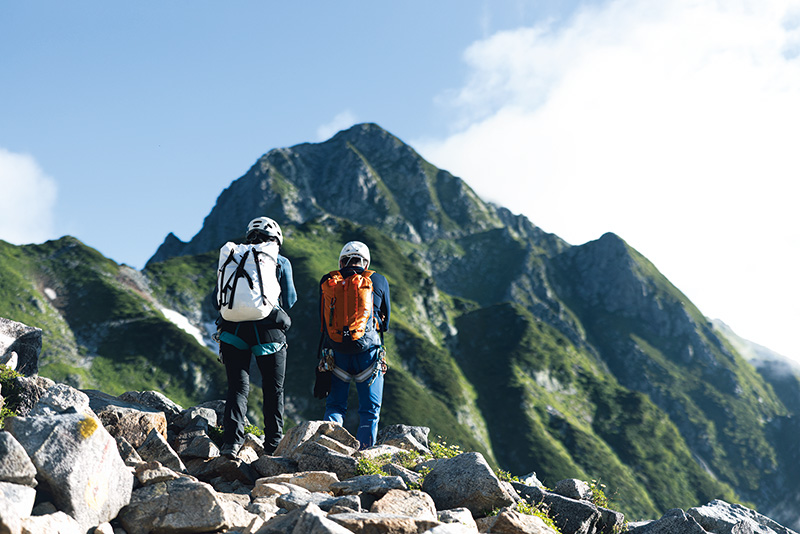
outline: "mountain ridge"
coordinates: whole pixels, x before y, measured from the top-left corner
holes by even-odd
[[[106,318],[86,325],[71,317],[68,307],[49,310],[42,284],[27,290],[18,308],[0,308],[6,316],[26,310],[28,320],[49,317],[49,331],[80,334],[72,341],[47,346],[42,354],[57,379],[72,376],[73,382],[108,379],[108,372],[95,371],[93,361],[126,372],[126,357],[136,364],[145,352],[159,374],[179,363],[174,348],[164,352],[157,342],[193,344],[204,351],[201,364],[179,371],[189,376],[219,368],[212,353],[155,313],[160,307],[177,311],[208,336],[215,313],[209,301],[219,245],[237,238],[253,215],[269,215],[279,221],[286,237],[283,250],[294,266],[299,299],[293,311],[287,384],[287,418],[295,422],[318,417],[322,407],[310,395],[318,336],[317,285],[320,275],[334,267],[340,244],[354,238],[370,244],[374,266],[391,281],[394,329],[386,335],[391,369],[387,377],[382,424],[400,423],[425,426],[484,454],[490,462],[514,473],[537,471],[545,482],[562,478],[601,479],[616,491],[626,515],[644,517],[674,507],[689,507],[718,497],[749,500],[789,526],[800,522],[790,506],[800,494],[792,469],[796,406],[790,404],[792,383],[777,391],[767,375],[757,373],[710,321],[643,256],[613,233],[577,247],[541,230],[525,217],[482,201],[462,180],[426,162],[413,149],[375,124],[364,124],[340,132],[328,141],[269,151],[221,193],[199,232],[185,243],[170,233],[138,276],[88,254],[85,261],[93,265],[92,283],[114,279],[112,295],[145,313],[148,332],[120,331],[126,352],[116,361],[106,335],[99,331]],[[0,247],[5,268],[40,280],[47,271],[13,256],[46,257],[44,249]],[[50,275],[72,299],[81,294],[83,282],[62,271]],[[60,367],[53,365],[66,346],[79,357]],[[258,417],[257,388],[251,394],[250,415]],[[19,293],[24,283],[16,279],[6,284]],[[214,395],[217,382],[206,387],[204,395]]]

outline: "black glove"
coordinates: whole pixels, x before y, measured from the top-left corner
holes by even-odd
[[[332,378],[332,371],[322,371],[317,367],[315,367],[316,378],[313,393],[314,397],[318,399],[323,399],[327,397],[331,390]]]

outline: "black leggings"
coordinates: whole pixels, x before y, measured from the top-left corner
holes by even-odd
[[[224,425],[224,445],[241,445],[244,440],[244,428],[250,381],[250,363],[253,356],[249,349],[241,350],[225,343],[220,343],[221,351],[227,374],[228,387],[223,424]],[[264,430],[265,436],[264,448],[267,454],[272,454],[283,436],[284,387],[287,351],[285,347],[273,354],[255,357],[262,377]]]

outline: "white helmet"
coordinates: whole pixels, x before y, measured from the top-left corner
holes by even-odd
[[[368,268],[370,261],[370,254],[369,249],[366,244],[358,241],[352,241],[345,244],[340,253],[339,258],[340,267],[342,264],[342,260],[354,256],[362,258],[366,264],[363,268]]]
[[[273,237],[277,238],[279,245],[283,245],[283,237],[281,229],[277,222],[267,217],[259,217],[254,219],[248,224],[247,235],[248,241],[254,232],[264,235],[268,237]]]

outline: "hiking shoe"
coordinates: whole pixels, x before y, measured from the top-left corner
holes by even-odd
[[[230,444],[225,444],[220,451],[220,455],[231,459],[235,459],[239,450],[239,446],[234,445]]]

